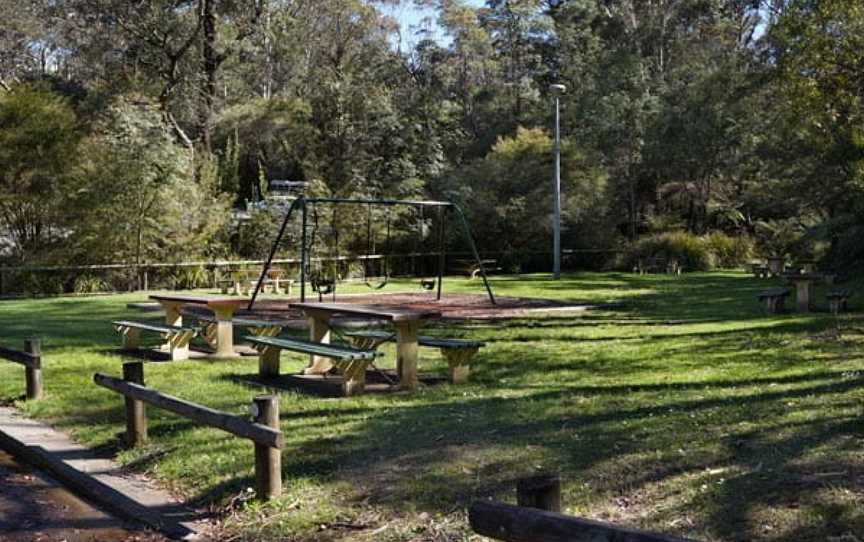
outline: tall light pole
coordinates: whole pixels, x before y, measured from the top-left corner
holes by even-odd
[[[553,182],[554,204],[553,229],[553,275],[556,280],[560,278],[561,268],[561,202],[560,194],[561,190],[560,183],[560,154],[561,150],[560,141],[560,109],[559,104],[560,96],[566,91],[566,87],[561,84],[554,84],[550,86],[550,91],[554,98],[554,144],[553,148],[554,160],[554,173]]]

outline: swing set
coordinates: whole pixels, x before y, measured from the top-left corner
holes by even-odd
[[[496,301],[487,277],[485,268],[475,245],[467,219],[461,209],[452,202],[382,199],[318,198],[300,196],[291,203],[267,258],[247,309],[252,309],[294,213],[299,212],[301,216],[300,265],[300,300],[305,303],[307,284],[321,299],[325,295],[332,295],[335,302],[337,284],[340,279],[337,269],[341,261],[354,259],[339,255],[339,230],[336,225],[337,209],[344,206],[367,206],[365,255],[359,257],[363,262],[363,283],[372,290],[380,290],[387,285],[391,276],[390,260],[391,240],[391,216],[388,211],[385,228],[384,255],[374,257],[373,208],[405,206],[414,208],[419,213],[421,234],[425,231],[425,209],[435,209],[438,218],[436,276],[432,278],[421,278],[420,285],[426,291],[436,291],[436,299],[441,300],[446,251],[446,219],[449,213],[454,214],[470,247],[490,302],[495,305]],[[318,205],[331,205],[330,233],[333,241],[334,255],[330,258],[317,257],[315,252],[322,229],[319,222]],[[380,262],[375,274],[370,274],[371,264],[376,260]],[[325,260],[330,260],[329,274],[323,265]]]

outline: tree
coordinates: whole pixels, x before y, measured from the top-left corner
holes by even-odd
[[[183,260],[196,256],[216,253],[221,249],[212,245],[217,233],[230,219],[228,199],[218,196],[218,179],[215,174],[197,175],[192,151],[176,143],[155,102],[140,96],[121,96],[114,99],[95,122],[84,152],[86,160],[76,172],[74,190],[70,197],[67,227],[70,232],[67,258],[95,262],[134,262]]]
[[[8,92],[0,92],[0,224],[2,231],[11,238],[15,255],[22,260],[33,260],[41,257],[66,233],[57,225],[63,205],[64,184],[78,155],[77,149],[80,138],[77,115],[67,100],[39,86],[21,84],[13,86]]]

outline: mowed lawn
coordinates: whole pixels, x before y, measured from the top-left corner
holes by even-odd
[[[564,504],[568,513],[704,540],[853,541],[864,537],[864,330],[859,312],[836,318],[825,311],[822,290],[815,297],[823,312],[764,316],[755,294],[775,281],[758,280],[741,273],[690,274],[678,277],[616,273],[579,273],[554,281],[543,275],[494,277],[496,294],[615,303],[610,308],[573,315],[552,314],[514,320],[434,326],[428,334],[481,339],[488,344],[475,359],[470,385],[425,387],[416,393],[325,399],[294,393],[281,394],[281,427],[287,443],[282,455],[285,497],[264,506],[252,501],[253,453],[249,442],[148,407],[151,443],[143,448],[124,451],[119,438],[124,428],[123,398],[92,383],[93,372],[120,375],[119,339],[108,324],[112,318],[143,316],[124,307],[129,301],[146,299],[144,294],[0,302],[0,344],[18,348],[31,333],[44,336],[46,399],[23,404],[23,369],[0,362],[0,399],[74,434],[76,438],[157,479],[200,504],[219,508],[224,536],[237,540],[314,540],[439,541],[472,539],[465,512],[472,499],[514,500],[514,479],[540,471],[558,471],[564,480]],[[236,377],[256,373],[255,358],[238,361],[151,363],[145,367],[146,385],[186,399],[245,416],[256,389],[239,384]],[[444,371],[445,365],[435,350],[421,349],[420,371]],[[480,292],[480,283],[451,278],[444,290]],[[306,363],[302,356],[283,354],[283,370],[297,370]],[[388,286],[384,292],[417,287],[411,282]],[[863,304],[858,295],[850,301],[855,310]]]

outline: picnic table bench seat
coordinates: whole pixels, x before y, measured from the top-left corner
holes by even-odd
[[[244,328],[249,333],[256,336],[275,337],[281,332],[285,324],[274,320],[269,320],[239,317],[241,318],[232,318],[233,325]],[[218,320],[213,316],[194,313],[183,312],[183,315],[193,318],[202,324],[202,331],[201,336],[212,348],[216,348],[218,342],[217,338],[218,334]]]
[[[781,312],[784,310],[785,298],[791,294],[791,290],[788,288],[784,288],[771,288],[763,291],[758,294],[759,301],[765,303],[765,308],[768,313],[776,314]]]
[[[467,382],[470,370],[470,361],[485,343],[472,340],[418,336],[417,338],[419,346],[438,348],[448,364],[450,371],[450,379],[452,383],[458,384]],[[385,342],[395,341],[395,334],[382,331],[366,330],[362,331],[353,331],[342,333],[347,337],[359,348],[373,350]]]
[[[134,350],[140,348],[140,336],[142,331],[157,333],[165,340],[171,361],[187,360],[189,356],[189,342],[199,333],[196,329],[188,327],[127,320],[112,321],[116,331],[123,335],[123,350]]]
[[[845,289],[836,289],[830,291],[826,294],[826,298],[828,299],[830,311],[834,314],[838,314],[839,312],[848,310],[848,300],[852,294],[851,290]]]
[[[344,380],[342,385],[344,395],[348,396],[362,393],[365,386],[365,375],[367,367],[382,353],[372,350],[364,350],[343,345],[316,342],[304,340],[261,336],[248,336],[244,338],[259,351],[259,376],[263,378],[273,378],[279,375],[280,356],[281,350],[285,350],[329,358],[337,370],[343,374]]]

